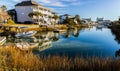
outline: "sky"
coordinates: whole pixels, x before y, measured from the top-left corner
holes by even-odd
[[[97,17],[102,18],[100,17],[104,17],[104,19],[109,20],[118,20],[118,19],[120,15],[120,0],[33,0],[46,7],[47,7],[51,8],[60,15],[67,14],[69,14],[73,16],[77,14],[80,15],[81,18],[87,18],[91,17],[93,19],[91,20],[96,20]],[[15,5],[16,4],[22,1],[26,1],[24,0],[0,0],[0,6],[2,5],[6,5],[8,10],[11,9],[13,9]]]

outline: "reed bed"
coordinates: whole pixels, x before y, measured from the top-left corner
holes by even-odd
[[[6,48],[1,48],[0,51],[0,71],[120,71],[120,59],[117,59],[113,60],[109,58],[104,58],[106,59],[95,57],[91,57],[93,58],[88,57],[85,59],[82,57],[77,57],[77,56],[74,58],[69,58],[66,56],[60,56],[56,55],[52,56],[48,55],[50,56],[44,56],[40,57],[37,55],[35,55],[31,52],[33,51],[22,51],[13,46],[10,46]]]
[[[68,29],[67,25],[55,25],[56,28],[61,29]]]

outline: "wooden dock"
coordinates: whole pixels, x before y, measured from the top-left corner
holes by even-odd
[[[0,46],[2,46],[6,41],[6,37],[0,37]]]

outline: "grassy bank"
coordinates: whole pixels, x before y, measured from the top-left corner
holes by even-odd
[[[87,59],[83,59],[82,57],[68,58],[67,56],[63,56],[61,57],[57,55],[56,56],[52,56],[44,57],[44,56],[40,58],[39,56],[35,55],[30,51],[21,51],[17,49],[13,46],[10,46],[6,48],[0,48],[0,71],[28,71],[120,71],[120,59],[114,60],[114,61],[109,58],[104,59],[95,57],[91,58],[88,57]]]

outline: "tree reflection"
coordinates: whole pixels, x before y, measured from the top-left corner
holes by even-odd
[[[59,39],[59,38],[55,36],[54,38],[53,36],[53,42],[60,40]]]
[[[68,38],[72,36],[77,37],[79,36],[80,32],[81,29],[76,28],[74,29],[69,30],[63,34],[61,35],[65,38]]]
[[[119,57],[120,55],[120,48],[119,50],[115,52],[115,57]]]
[[[77,33],[73,36],[76,37],[80,36],[79,35],[79,33]]]
[[[112,34],[115,35],[115,39],[120,45],[120,33],[119,29],[114,29],[116,28],[112,29],[111,30]]]

